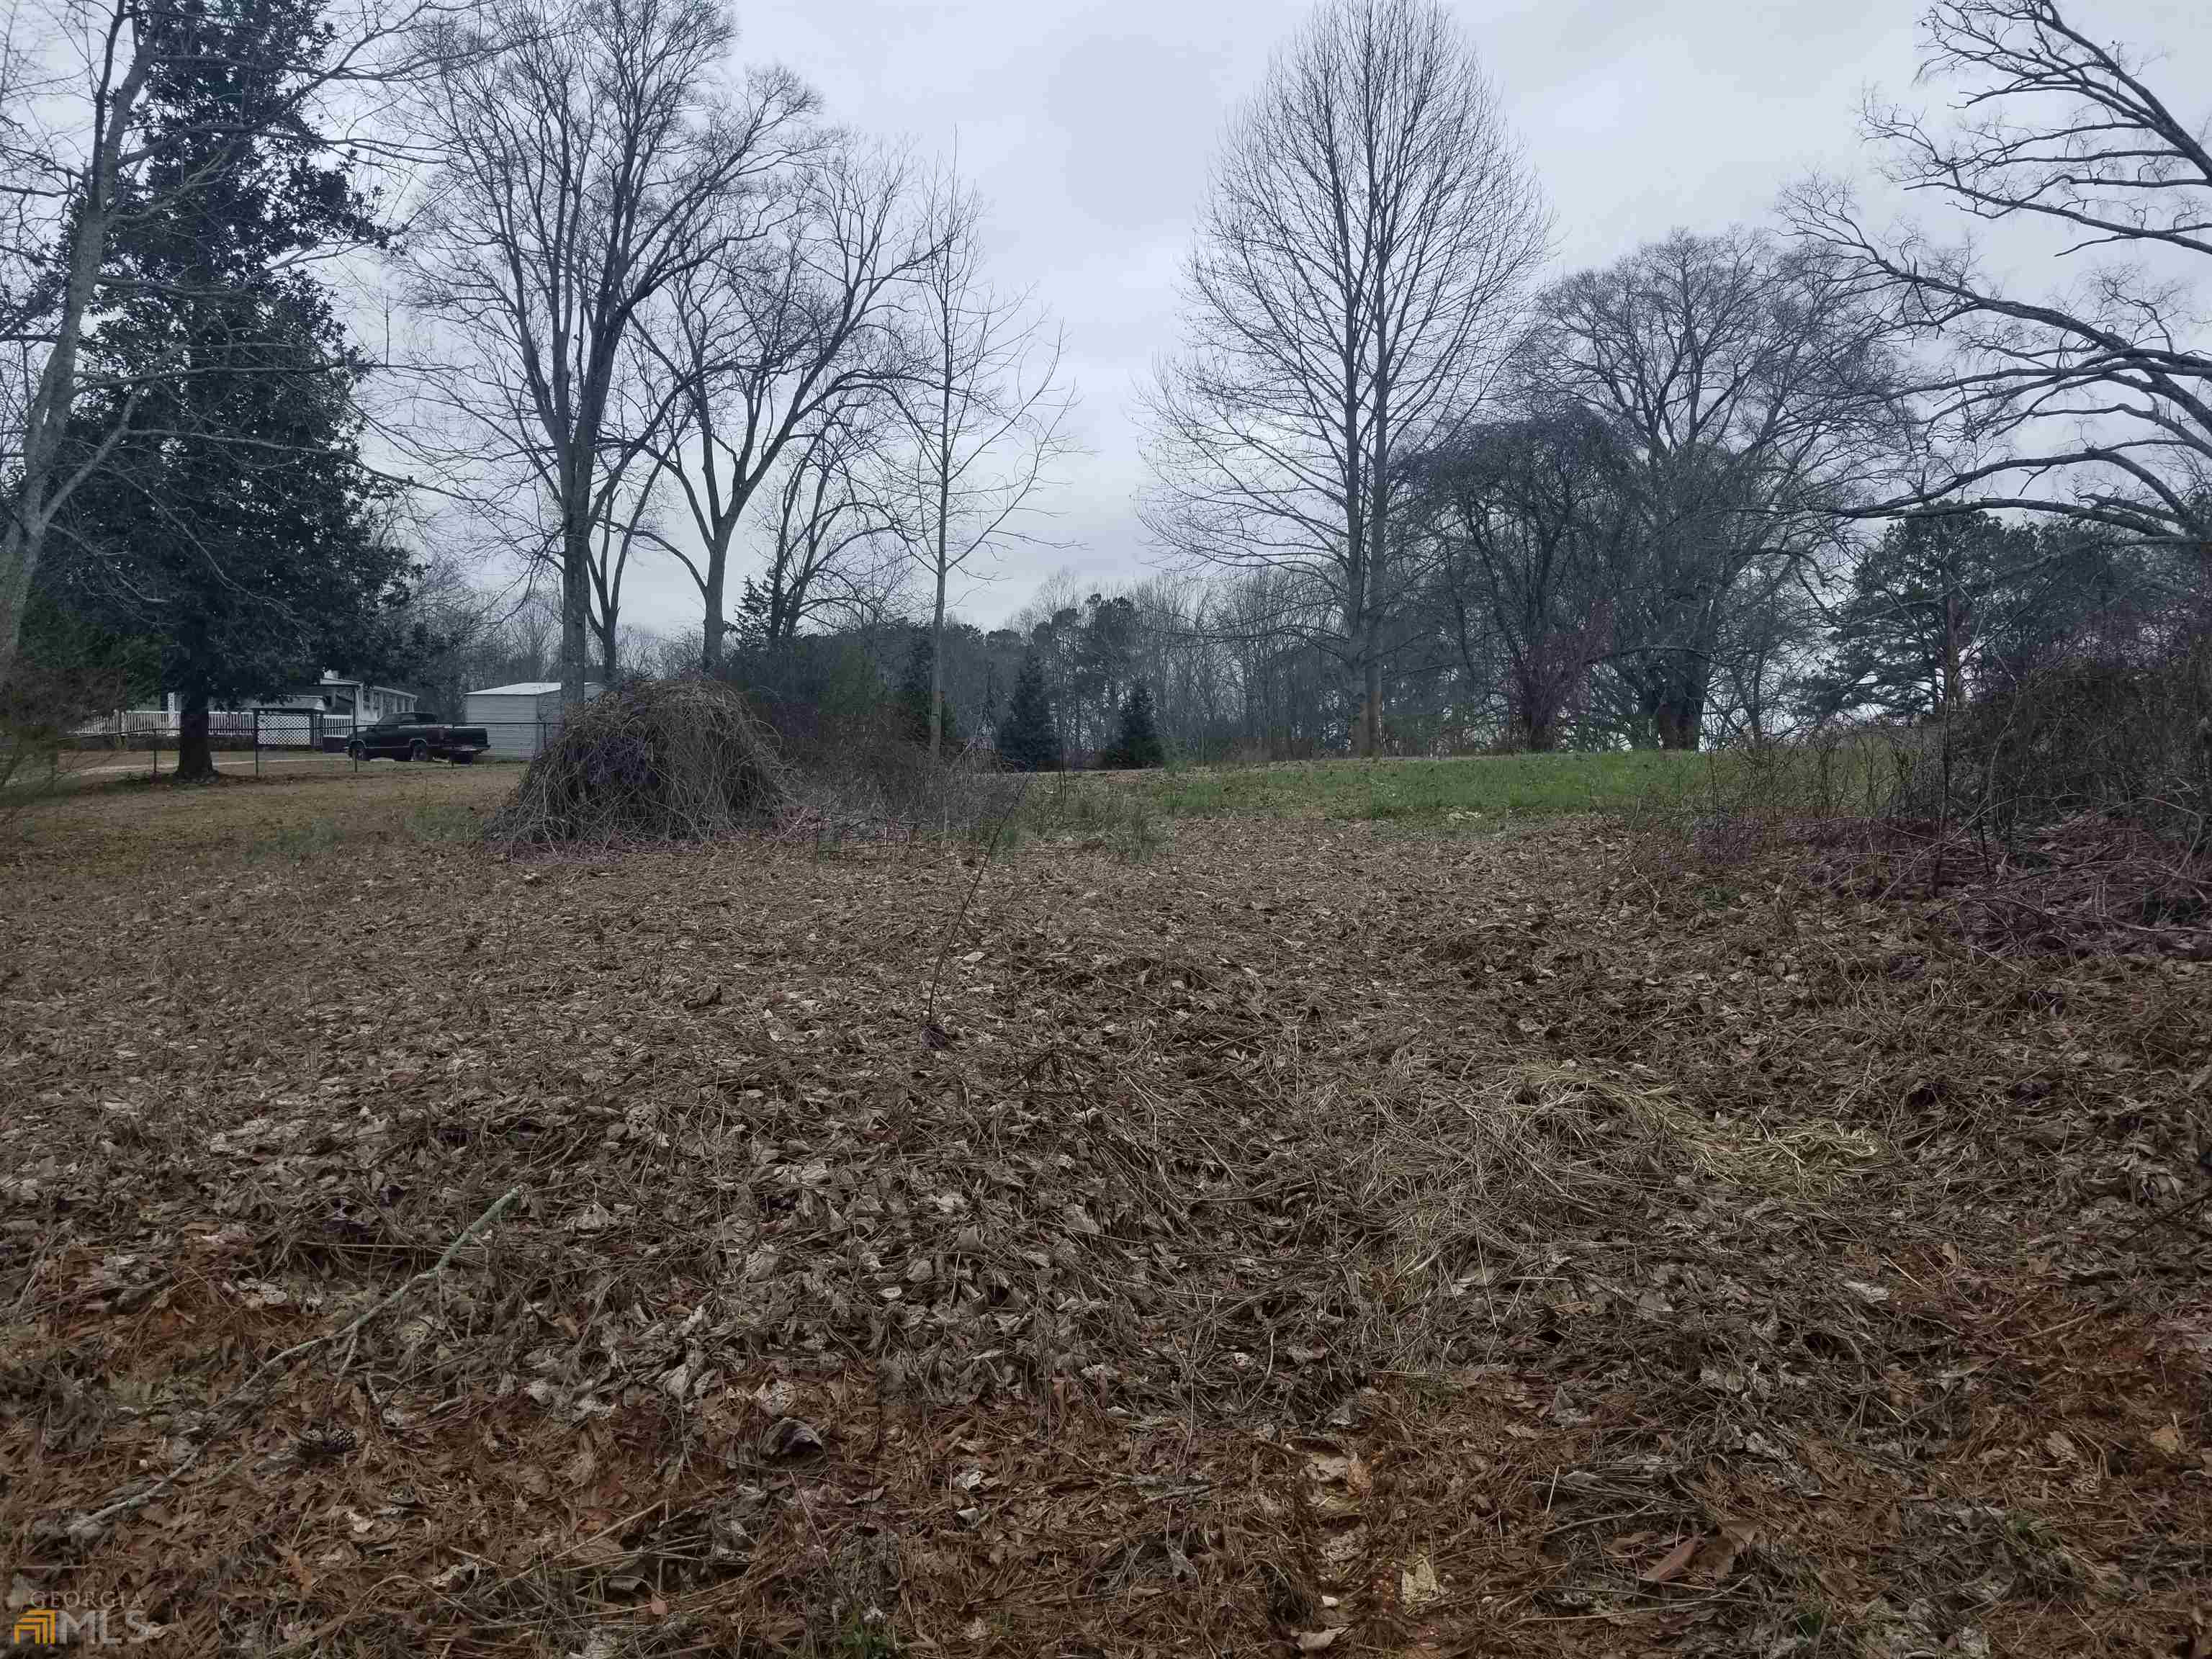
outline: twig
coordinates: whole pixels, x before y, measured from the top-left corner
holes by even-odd
[[[934,1018],[934,1005],[940,987],[942,972],[949,950],[970,906],[1008,822],[1020,810],[1034,773],[1025,773],[1012,803],[1000,817],[978,864],[975,875],[960,908],[942,939],[936,958],[929,994],[927,1001],[923,1027],[926,1034],[938,1030]]]
[[[39,1275],[52,1251],[51,1239],[42,1242],[39,1254],[34,1259],[26,1276],[22,1287],[12,1304],[9,1318],[11,1322],[21,1316],[33,1292]]]
[[[190,1472],[223,1431],[219,1425],[222,1416],[257,1386],[272,1370],[314,1349],[343,1338],[349,1342],[365,1326],[424,1282],[440,1278],[456,1255],[502,1213],[520,1195],[520,1186],[512,1187],[447,1246],[434,1265],[412,1276],[371,1308],[344,1326],[304,1341],[264,1361],[252,1373],[212,1408],[206,1433],[181,1463],[138,1493],[117,1500],[95,1511],[82,1515],[70,1523],[69,1530],[73,1537],[88,1538],[114,1517],[143,1506]]]
[[[2125,1234],[2121,1235],[2115,1242],[2120,1244],[2129,1243],[2156,1227],[2175,1220],[2212,1199],[2212,1188],[2207,1188],[2166,1207]]]

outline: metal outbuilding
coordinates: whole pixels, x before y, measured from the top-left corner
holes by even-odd
[[[462,724],[484,726],[489,739],[490,754],[496,757],[526,759],[533,758],[558,732],[562,723],[560,682],[534,681],[516,683],[471,692],[465,696]],[[586,701],[599,696],[601,688],[597,683],[587,683],[584,690]]]

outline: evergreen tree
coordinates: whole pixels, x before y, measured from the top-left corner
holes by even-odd
[[[83,400],[73,437],[75,464],[93,468],[65,520],[56,599],[101,626],[156,642],[161,684],[182,702],[179,776],[212,776],[208,714],[213,705],[273,694],[325,668],[374,667],[392,643],[409,561],[375,533],[373,515],[385,492],[362,461],[355,389],[368,366],[350,345],[310,264],[323,249],[377,240],[370,209],[341,164],[324,162],[278,114],[291,64],[325,43],[329,32],[313,0],[188,0],[149,12],[143,27],[176,37],[161,43],[147,100],[155,155],[137,187],[149,204],[190,203],[190,211],[123,211],[103,282],[112,308],[86,344],[107,386]]]
[[[1165,763],[1165,749],[1158,731],[1153,701],[1148,685],[1141,680],[1135,683],[1121,706],[1117,732],[1112,744],[1100,755],[1102,766],[1124,769],[1139,769],[1161,767]]]
[[[1818,715],[1872,707],[1896,718],[1939,717],[1962,707],[1970,693],[1980,649],[1996,596],[2014,570],[2033,562],[2036,550],[2032,532],[2010,528],[1987,512],[1897,520],[1861,556],[1853,570],[1851,593],[1837,611],[1830,669],[1808,684],[1808,702]]]
[[[1006,715],[997,732],[997,747],[1006,767],[1018,771],[1057,771],[1062,769],[1063,760],[1060,739],[1046,685],[1042,659],[1033,652],[1025,656],[1012,690]]]
[[[927,749],[930,742],[930,715],[934,674],[934,649],[931,629],[924,626],[913,629],[913,641],[902,677],[894,695],[896,729],[902,738]],[[959,742],[952,703],[948,696],[943,708],[942,751],[950,752]]]

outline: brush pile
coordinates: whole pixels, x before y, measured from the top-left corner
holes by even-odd
[[[514,848],[717,839],[759,829],[774,818],[790,799],[787,773],[769,732],[735,690],[696,679],[644,683],[615,690],[589,704],[568,722],[559,738],[532,762],[518,791],[488,828],[488,839]]]

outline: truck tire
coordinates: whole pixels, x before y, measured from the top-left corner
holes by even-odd
[[[410,743],[408,757],[412,762],[421,763],[427,762],[429,757],[429,748],[426,740],[416,738]]]
[[[451,757],[453,763],[459,765],[465,765],[473,764],[477,757],[476,750],[462,750],[455,753]]]

